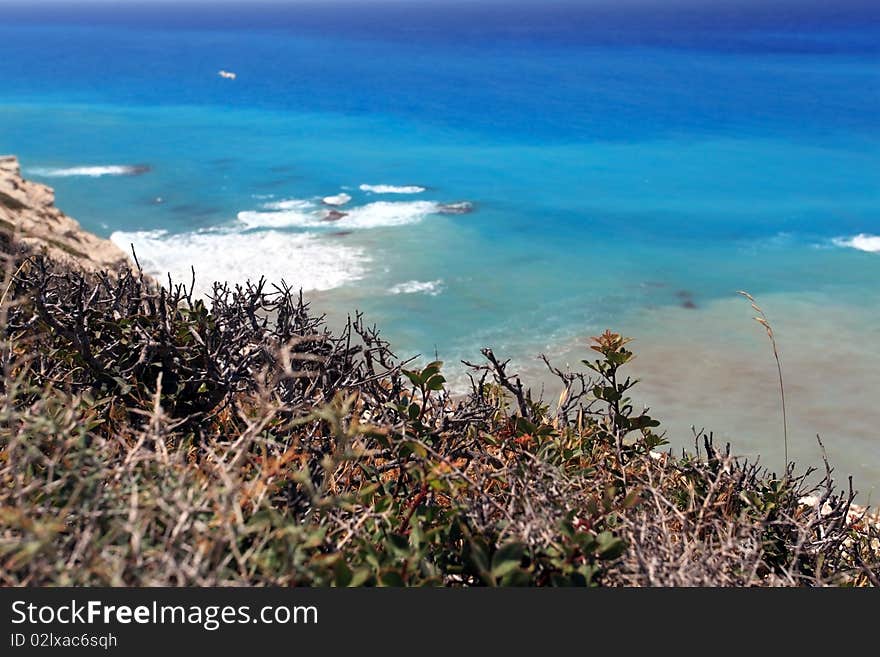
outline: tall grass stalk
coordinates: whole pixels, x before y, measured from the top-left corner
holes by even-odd
[[[751,306],[757,314],[753,319],[763,326],[770,342],[777,368],[782,410],[784,443],[784,450],[785,466],[783,471],[787,472],[789,462],[788,451],[788,438],[786,404],[782,368],[776,341],[772,327],[762,308],[758,305],[754,297],[745,291],[738,291],[738,294],[746,298],[751,304]]]

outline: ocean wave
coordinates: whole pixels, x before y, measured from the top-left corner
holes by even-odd
[[[334,206],[339,206],[347,204],[352,198],[349,194],[345,193],[341,193],[336,195],[324,197],[322,200],[324,204]]]
[[[284,200],[262,203],[260,211],[242,211],[237,214],[237,219],[248,228],[314,227],[320,225],[319,217],[315,215],[315,204],[311,201],[299,199],[284,199]]]
[[[213,282],[243,283],[264,276],[271,282],[285,281],[293,287],[309,291],[332,289],[360,279],[366,274],[369,259],[363,249],[334,242],[329,242],[313,235],[266,231],[244,234],[232,231],[208,230],[183,234],[170,234],[165,231],[113,232],[110,239],[128,253],[132,244],[145,271],[164,282],[169,273],[174,281],[187,282],[191,279],[190,265],[196,269],[196,294],[205,295],[210,292]]]
[[[433,296],[437,296],[442,292],[443,280],[439,279],[434,281],[423,281],[413,280],[397,284],[389,288],[388,292],[393,295],[402,294],[412,294],[421,293]]]
[[[404,225],[420,222],[429,215],[443,213],[443,206],[433,201],[419,201],[399,202],[379,201],[348,209],[344,212],[332,211],[328,213],[325,208],[317,208],[310,201],[289,200],[263,204],[264,211],[240,211],[237,216],[238,220],[249,228],[317,228],[331,225],[339,229],[364,229]]]
[[[311,213],[294,210],[284,210],[275,212],[255,211],[245,211],[237,213],[237,219],[248,228],[287,228],[298,227],[302,228],[317,227],[321,225],[321,220]]]
[[[432,214],[437,214],[440,209],[439,204],[429,201],[397,202],[380,201],[349,209],[346,216],[334,224],[338,226],[350,228],[371,228],[403,225],[417,223]]]
[[[75,177],[131,176],[143,175],[152,169],[147,165],[105,165],[103,166],[80,166],[65,168],[50,168],[40,167],[27,169],[27,173],[38,176],[54,178]]]
[[[260,207],[270,210],[280,210],[284,211],[293,210],[307,210],[315,207],[311,201],[298,199],[287,199],[279,201],[274,201],[263,203]]]
[[[867,252],[880,253],[880,236],[876,236],[863,233],[850,238],[837,238],[833,240],[834,244],[839,246],[852,248]]]
[[[375,185],[362,184],[358,187],[361,191],[379,194],[418,194],[426,191],[425,187],[414,185],[397,186],[381,184]]]

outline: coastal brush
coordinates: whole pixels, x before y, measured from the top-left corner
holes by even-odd
[[[753,319],[763,326],[770,342],[777,368],[778,378],[781,400],[783,422],[784,450],[785,466],[784,471],[787,471],[789,462],[788,451],[787,417],[783,377],[780,359],[773,329],[762,308],[758,305],[754,297],[745,291],[738,291],[738,294],[746,298],[751,304],[751,306],[757,314]]]

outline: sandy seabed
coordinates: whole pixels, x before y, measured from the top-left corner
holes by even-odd
[[[761,457],[764,464],[779,469],[783,461],[783,427],[776,364],[764,329],[751,319],[755,314],[745,299],[732,294],[730,299],[714,301],[697,308],[670,307],[641,310],[619,330],[639,338],[631,345],[638,356],[630,369],[641,381],[635,398],[651,407],[668,430],[671,444],[677,447],[692,445],[692,426],[712,431],[720,442],[732,442],[735,453]],[[772,294],[757,299],[773,326],[782,364],[788,417],[789,457],[801,465],[821,465],[821,452],[815,436],[820,434],[841,486],[851,473],[862,501],[874,501],[880,486],[880,308],[873,302],[858,306],[839,302],[819,294]]]

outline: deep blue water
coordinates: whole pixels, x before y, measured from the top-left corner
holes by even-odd
[[[732,2],[674,5],[663,10],[601,3],[360,3],[98,7],[7,6],[0,16],[0,150],[19,154],[27,173],[56,187],[59,204],[88,228],[134,247],[150,268],[187,276],[192,263],[203,280],[266,275],[319,291],[319,304],[366,310],[407,353],[438,353],[449,360],[472,357],[486,343],[520,356],[622,322],[636,308],[681,304],[683,290],[696,308],[746,287],[756,294],[817,292],[855,303],[878,288],[880,223],[880,11],[863,2],[832,7]],[[351,194],[350,215],[337,223],[321,222],[321,196]],[[148,164],[150,171],[140,176],[74,175],[77,168]],[[359,185],[424,186],[422,193],[392,194],[361,191]],[[472,202],[470,214],[441,214],[440,204]],[[217,76],[220,69],[236,72],[235,81]]]

